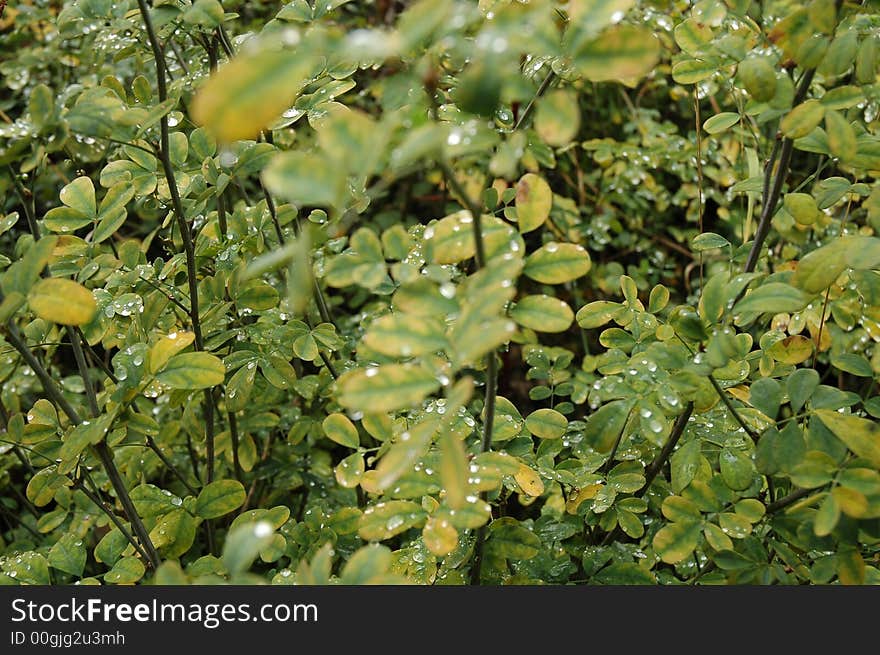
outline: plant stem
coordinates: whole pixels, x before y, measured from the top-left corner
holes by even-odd
[[[159,557],[150,539],[149,534],[135,509],[125,485],[113,460],[113,455],[104,441],[95,446],[95,451],[101,461],[131,524],[145,550],[146,561],[155,569],[159,563]],[[55,405],[63,411],[74,425],[80,425],[82,420],[78,413],[64,396],[45,368],[31,352],[22,338],[16,324],[11,319],[7,324],[9,341],[41,382],[44,392]],[[71,337],[79,345],[78,335],[75,331],[70,331]],[[98,506],[102,507],[99,499]],[[82,358],[81,347],[79,353]]]
[[[14,169],[11,165],[7,165],[9,171],[18,195],[21,201],[23,210],[27,221],[29,229],[35,240],[40,239],[40,232],[39,227],[36,222],[34,205],[30,204],[33,202],[33,195],[24,187]],[[28,196],[31,196],[31,202],[28,202]]]
[[[776,140],[770,157],[765,167],[762,209],[753,244],[749,252],[744,272],[753,272],[760,257],[764,242],[769,234],[772,220],[790,164],[793,151],[793,139],[786,137],[782,141]],[[805,97],[815,73],[815,69],[808,69],[803,74],[798,86],[792,106],[796,106],[802,102]],[[773,169],[777,152],[779,153],[779,163],[774,178]],[[740,293],[735,302],[739,300],[745,293],[745,287]]]
[[[174,175],[174,171],[169,155],[169,129],[167,113],[160,118],[160,146],[157,154],[161,162],[171,196],[173,209],[184,245],[190,301],[189,315],[193,330],[195,351],[204,351],[204,346],[199,309],[198,286],[195,250],[191,229],[185,215],[181,199]],[[146,0],[138,0],[139,8],[153,52],[157,76],[157,88],[160,103],[167,99],[166,71],[167,66],[162,49],[152,24]],[[207,468],[206,480],[209,484],[213,480],[214,470],[214,445],[213,400],[210,389],[206,389],[203,410],[205,421],[205,429]]]
[[[737,422],[751,438],[756,443],[760,436],[756,433],[747,425],[721,387],[717,380],[710,373],[709,378],[710,382],[721,400],[731,414]]]
[[[481,207],[466,192],[456,178],[453,169],[444,161],[440,161],[439,164],[448,188],[459,198],[472,217],[475,243],[475,258],[477,271],[486,267],[486,258],[481,219]],[[493,350],[487,357],[485,394],[484,399],[484,421],[480,452],[490,451],[494,422],[497,393],[498,369],[496,354]],[[474,556],[471,572],[471,585],[479,585],[485,540],[486,525],[479,527],[476,536]],[[481,495],[486,499],[486,492]]]
[[[645,483],[633,496],[639,498],[645,495],[656,477],[671,455],[674,449],[684,432],[694,408],[693,402],[688,402],[682,414],[678,416],[674,424],[669,437],[661,450],[646,470],[645,475]],[[601,542],[602,546],[609,545],[620,532],[620,528],[618,524],[614,529],[607,533]]]
[[[197,496],[198,492],[186,479],[184,475],[179,471],[161,450],[151,435],[146,435],[147,446],[157,455],[162,462],[181,482],[190,494]]]
[[[815,489],[797,489],[786,496],[776,501],[771,503],[766,506],[766,513],[768,514],[777,512],[793,504],[797,501],[809,495],[815,491]]]
[[[543,96],[557,77],[556,73],[551,69],[540,85],[535,94],[518,119],[516,125],[515,123],[514,131],[519,130],[525,123],[535,108],[536,102],[541,96]]]
[[[131,499],[126,485],[115,463],[112,451],[103,440],[94,446],[94,450],[102,464],[133,528],[141,541],[146,552],[148,561],[154,570],[158,567],[160,561],[159,556],[139,515]],[[76,363],[83,381],[90,412],[93,418],[97,418],[100,414],[95,388],[90,376],[83,352],[78,331],[72,327],[67,328]]]
[[[230,434],[233,462],[233,466],[236,478],[240,482],[242,482],[243,478],[238,452],[239,442],[239,437],[236,414],[230,410],[227,414],[230,428]]]
[[[167,113],[160,118],[160,145],[156,154],[160,160],[172,200],[172,207],[184,246],[190,299],[190,308],[189,313],[194,335],[194,347],[196,351],[203,351],[203,339],[199,313],[198,286],[194,243],[190,226],[186,218],[181,199],[174,175],[174,170],[169,155],[169,129]],[[138,0],[138,5],[147,33],[154,57],[157,76],[157,89],[160,103],[167,99],[167,84],[166,79],[167,67],[163,52],[154,29],[145,0]]]
[[[676,419],[669,437],[660,452],[645,472],[645,483],[641,490],[635,494],[639,497],[643,496],[648,490],[656,477],[671,455],[675,447],[686,429],[689,419],[693,412],[694,407],[693,402],[688,402],[683,412]]]

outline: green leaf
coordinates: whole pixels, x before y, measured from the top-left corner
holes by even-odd
[[[88,177],[82,176],[77,178],[62,188],[60,195],[61,201],[67,206],[85,216],[93,219],[96,215],[96,202],[94,186],[92,180]]]
[[[560,284],[575,280],[587,274],[591,266],[591,261],[588,252],[580,245],[565,243],[549,242],[527,257],[523,271],[524,274],[532,279],[545,284]]]
[[[127,539],[118,528],[114,527],[103,536],[94,548],[94,556],[96,561],[106,564],[111,566],[116,563],[126,549],[130,545]]]
[[[254,138],[265,127],[289,108],[308,80],[317,64],[316,58],[310,54],[310,48],[301,43],[296,51],[259,49],[252,54],[246,53],[236,57],[222,67],[201,87],[191,106],[191,115],[196,122],[209,128],[219,141],[227,143],[242,139]]]
[[[38,507],[42,507],[50,503],[54,498],[57,490],[65,486],[71,486],[71,481],[65,476],[58,474],[55,466],[50,466],[39,471],[29,480],[26,489],[26,497]]]
[[[856,57],[858,48],[858,32],[851,29],[838,34],[831,43],[823,60],[818,69],[819,73],[828,78],[838,77],[846,73],[852,66]]]
[[[568,425],[568,420],[560,413],[552,409],[544,408],[532,412],[525,420],[526,427],[533,435],[542,439],[557,439],[562,437],[566,432]]]
[[[425,519],[426,515],[420,505],[410,501],[393,500],[379,503],[367,508],[361,518],[358,533],[361,538],[368,541],[379,541],[390,538],[420,524]]]
[[[445,502],[452,509],[459,509],[465,505],[469,482],[469,464],[463,441],[444,423],[441,427],[439,440],[440,453],[439,476],[446,493]],[[445,530],[443,525],[433,526],[437,533],[436,537],[441,540],[450,537],[449,530]]]
[[[346,197],[345,178],[337,165],[331,160],[319,154],[296,151],[288,151],[275,156],[261,175],[266,186],[271,192],[296,204],[335,207],[342,206]]]
[[[363,454],[359,452],[355,452],[341,460],[334,470],[335,479],[343,488],[355,488],[360,482],[365,471],[365,463]]]
[[[512,517],[502,517],[492,522],[489,527],[487,547],[499,556],[514,560],[526,560],[535,557],[541,550],[541,541],[539,537]]]
[[[208,28],[214,28],[219,26],[223,22],[224,16],[223,6],[216,0],[196,0],[184,13],[183,18],[185,23],[192,25],[197,25]]]
[[[734,308],[734,313],[759,312],[768,312],[775,313],[800,311],[812,300],[812,296],[788,284],[782,283],[765,283],[749,292],[743,299],[738,302]]]
[[[723,549],[711,557],[719,568],[726,571],[742,571],[755,567],[756,563],[748,558],[732,549],[732,542],[731,547],[727,549]]]
[[[440,518],[429,517],[422,531],[422,538],[429,551],[440,557],[447,555],[456,549],[459,544],[459,537],[457,529],[448,520]]]
[[[237,509],[243,505],[246,499],[246,492],[241,483],[236,480],[219,480],[211,483],[202,488],[197,498],[194,510],[200,516],[205,519],[219,518]]]
[[[503,318],[492,319],[481,317],[482,310],[470,304],[462,313],[453,330],[450,351],[456,369],[473,362],[508,342],[516,331],[516,325],[510,320]]]
[[[875,468],[880,468],[880,426],[874,421],[826,409],[815,410],[815,414],[830,431],[844,443],[856,455],[869,461]]]
[[[691,556],[699,542],[701,534],[701,524],[697,522],[685,522],[673,523],[662,528],[656,533],[653,539],[653,546],[664,562],[670,564],[675,564]]]
[[[66,206],[52,208],[44,215],[44,224],[47,229],[53,232],[59,232],[63,233],[72,232],[87,225],[92,223],[94,219],[86,215],[79,211]]]
[[[262,550],[272,544],[275,534],[272,523],[265,520],[259,520],[255,522],[242,524],[231,529],[227,535],[223,548],[222,559],[223,564],[232,576],[247,570]]]
[[[278,292],[275,288],[268,284],[259,280],[250,280],[242,285],[238,290],[235,297],[236,304],[241,307],[247,308],[256,311],[264,311],[273,308],[278,305],[280,296]]]
[[[362,547],[353,553],[343,568],[340,575],[340,582],[345,585],[383,584],[385,575],[392,564],[392,551],[381,544],[370,544]]]
[[[621,303],[610,301],[601,300],[589,303],[578,310],[576,317],[579,326],[585,329],[597,328],[606,324],[623,312],[625,308]]]
[[[339,392],[338,402],[347,409],[374,412],[393,411],[418,405],[425,397],[439,388],[440,383],[433,373],[420,366],[405,364],[392,364],[376,367],[360,368],[343,373],[337,381]]]
[[[709,58],[701,58],[699,59],[688,59],[675,63],[672,68],[672,76],[674,81],[679,84],[695,84],[713,76],[718,70],[720,63],[717,59]]]
[[[603,31],[599,37],[576,47],[571,53],[573,65],[578,72],[589,80],[596,82],[618,80],[628,80],[641,77],[654,69],[660,54],[660,43],[650,29],[627,24],[620,24]]]
[[[721,235],[709,232],[705,232],[698,235],[691,240],[691,249],[695,252],[699,252],[726,247],[730,245],[729,241]]]
[[[820,383],[820,377],[818,372],[812,369],[798,369],[789,376],[786,382],[786,386],[792,411],[798,414]]]
[[[776,69],[767,57],[752,57],[739,63],[737,69],[736,80],[757,102],[766,102],[772,100],[777,89]]]
[[[131,584],[136,582],[142,578],[145,572],[145,565],[136,557],[131,556],[124,557],[116,562],[110,571],[104,575],[104,581],[111,584]]]
[[[77,282],[62,278],[47,278],[39,281],[31,288],[28,294],[28,303],[31,309],[39,318],[63,325],[85,325],[91,321],[97,310],[95,299],[90,291]]]
[[[784,117],[780,123],[780,129],[787,138],[794,139],[802,138],[806,136],[816,128],[822,120],[825,114],[825,108],[818,100],[812,99],[804,102],[793,109]]]
[[[526,173],[519,181],[516,186],[515,204],[520,233],[525,233],[536,229],[543,225],[549,215],[553,202],[552,190],[544,178],[533,173]]]
[[[327,416],[322,423],[322,428],[325,436],[336,443],[351,448],[357,448],[359,444],[359,436],[356,426],[343,414],[335,413]]]
[[[418,356],[443,350],[448,346],[442,321],[440,319],[396,313],[382,316],[370,325],[363,339],[366,346],[384,355],[405,357]]]
[[[520,325],[537,331],[550,333],[566,331],[571,325],[574,319],[574,313],[564,301],[554,297],[542,294],[522,297],[510,311],[510,317]]]
[[[632,400],[618,400],[608,403],[591,414],[584,430],[584,441],[601,453],[609,453],[617,440],[624,426],[626,420],[634,403]]]
[[[51,567],[77,577],[81,577],[86,564],[87,554],[81,538],[72,533],[66,533],[59,538],[51,548],[48,555],[48,563]]]
[[[160,551],[163,556],[169,558],[179,557],[189,551],[194,542],[199,521],[185,509],[179,508],[161,516],[150,533],[150,537],[153,543]]]
[[[127,217],[127,211],[123,208],[119,208],[102,215],[92,235],[92,241],[95,243],[100,243],[104,241],[114,234],[124,223]]]
[[[670,458],[671,474],[671,481],[672,489],[675,493],[679,493],[683,490],[688,487],[695,477],[700,465],[701,449],[699,440],[693,439],[684,443],[674,452]]]
[[[33,551],[26,551],[14,556],[6,555],[2,564],[2,568],[6,575],[23,584],[34,585],[51,585],[48,560],[42,555]]]
[[[730,448],[723,448],[719,456],[719,464],[721,475],[726,485],[735,490],[746,490],[752,483],[756,474],[756,469],[750,457],[738,450]]]
[[[223,383],[226,371],[224,364],[220,359],[210,353],[202,352],[193,352],[174,355],[170,358],[165,366],[156,376],[157,380],[175,389],[198,389],[209,388]]]
[[[401,476],[410,471],[414,464],[426,453],[432,442],[437,431],[437,420],[426,418],[400,434],[386,454],[380,459],[376,468],[375,487],[382,492],[392,486]]]
[[[740,119],[740,115],[735,112],[722,112],[707,119],[703,124],[703,128],[708,134],[713,135],[721,133],[729,129],[738,123]],[[775,88],[775,76],[774,78],[774,90]]]

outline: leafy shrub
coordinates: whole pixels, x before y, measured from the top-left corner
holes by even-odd
[[[872,3],[718,0],[683,3],[626,0],[350,2],[169,1],[32,0],[6,7],[0,24],[2,211],[2,404],[0,582],[33,584],[418,582],[439,584],[870,583],[880,582],[880,401],[874,385],[880,370],[880,219],[877,12]]]

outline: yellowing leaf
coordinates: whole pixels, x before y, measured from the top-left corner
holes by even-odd
[[[653,546],[664,562],[670,564],[675,564],[690,556],[698,544],[701,534],[701,523],[688,521],[673,523],[662,528],[654,535]]]
[[[526,260],[523,272],[526,276],[545,284],[560,284],[578,279],[587,273],[591,267],[591,260],[587,251],[581,246],[577,244],[549,242],[530,255]]]
[[[75,179],[61,189],[60,198],[65,205],[78,212],[91,218],[96,215],[96,206],[95,191],[93,183],[89,177],[82,176]]]
[[[581,114],[576,93],[569,90],[556,90],[539,99],[535,116],[535,130],[544,142],[551,146],[562,146],[567,144],[575,138],[579,130]]]
[[[207,126],[220,141],[227,142],[257,137],[259,132],[291,105],[312,73],[316,59],[309,55],[307,48],[301,47],[297,51],[283,50],[263,50],[251,55],[245,54],[236,57],[218,70],[198,92],[191,106],[191,115],[196,122]]]
[[[568,420],[562,414],[555,410],[547,408],[542,408],[533,412],[526,418],[525,423],[527,429],[534,435],[543,439],[553,439],[560,438],[564,435],[568,425]]]
[[[414,464],[426,453],[431,444],[437,429],[437,420],[425,419],[399,435],[396,441],[380,460],[376,468],[376,476],[374,480],[374,487],[380,490],[385,490],[411,469]]]
[[[427,521],[423,529],[422,534],[423,541],[430,552],[439,557],[445,556],[454,550],[458,545],[458,532],[454,526],[447,520],[443,518],[430,517]]]
[[[338,402],[344,407],[354,410],[374,412],[393,411],[416,406],[429,394],[439,388],[440,384],[435,375],[426,369],[419,366],[404,364],[392,364],[383,366],[356,369],[342,374],[337,381],[339,392]]]
[[[74,281],[62,278],[47,278],[39,281],[33,286],[28,294],[28,304],[37,316],[45,320],[63,325],[83,325],[90,322],[97,310],[97,305],[91,292],[80,284]]]
[[[325,435],[331,440],[341,445],[351,448],[356,448],[359,444],[359,437],[357,429],[351,421],[345,415],[338,413],[328,415],[323,421],[322,426]]]
[[[341,205],[346,196],[344,171],[340,170],[334,161],[319,154],[299,151],[288,151],[275,156],[264,170],[262,176],[265,185],[272,192],[298,205],[311,205],[333,207]]]
[[[792,139],[798,139],[806,136],[816,128],[822,120],[825,114],[825,108],[818,100],[812,99],[804,102],[793,109],[784,117],[780,123],[780,129],[784,135]]]
[[[825,123],[828,140],[828,145],[831,152],[834,156],[845,162],[852,160],[857,155],[857,143],[856,134],[850,122],[838,111],[828,110],[825,114]]]
[[[538,331],[551,333],[556,332],[563,332],[570,327],[574,319],[574,313],[565,302],[557,298],[542,294],[526,296],[520,299],[510,312],[511,318],[520,325]]]
[[[545,222],[549,215],[553,200],[551,186],[541,177],[532,173],[528,173],[521,178],[516,187],[515,203],[520,232],[525,233],[538,228]]]
[[[442,350],[447,346],[443,323],[438,319],[397,313],[382,316],[370,325],[363,339],[366,346],[384,355],[405,357],[418,356]]]
[[[571,53],[575,69],[588,80],[595,81],[627,80],[644,76],[652,70],[658,61],[660,53],[660,43],[650,29],[628,24],[620,24],[607,29],[596,39],[588,42]]]
[[[246,496],[245,490],[241,483],[236,480],[226,480],[214,481],[202,488],[196,500],[195,509],[196,514],[206,519],[216,518],[229,513],[240,507],[245,502]]]
[[[186,331],[173,331],[162,337],[150,348],[148,360],[149,361],[148,368],[149,372],[154,373],[164,367],[170,358],[193,343],[195,337],[194,333]]]
[[[425,517],[425,513],[421,506],[411,501],[394,500],[385,502],[381,502],[366,509],[360,519],[358,533],[361,538],[368,541],[377,541],[387,539],[418,525]]]
[[[518,470],[513,477],[524,493],[530,496],[537,497],[543,493],[545,488],[544,484],[537,472],[525,464],[521,463]]]
[[[156,376],[159,381],[175,389],[200,389],[207,388],[221,384],[225,377],[225,367],[222,361],[212,354],[203,352],[195,352],[175,355],[169,360],[164,368]]]
[[[429,258],[434,262],[440,264],[448,264],[460,262],[475,256],[475,243],[473,229],[473,218],[470,212],[466,210],[462,210],[443,218],[427,228],[424,235],[428,248]]]
[[[874,421],[825,409],[815,410],[815,413],[828,429],[859,457],[866,459],[875,467],[880,468],[880,426]]]

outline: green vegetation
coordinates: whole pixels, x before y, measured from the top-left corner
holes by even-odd
[[[224,0],[27,0],[5,6],[0,27],[0,584],[260,583],[589,584],[877,584],[880,580],[880,237],[879,7],[876,2],[821,0],[582,0],[258,1]]]

